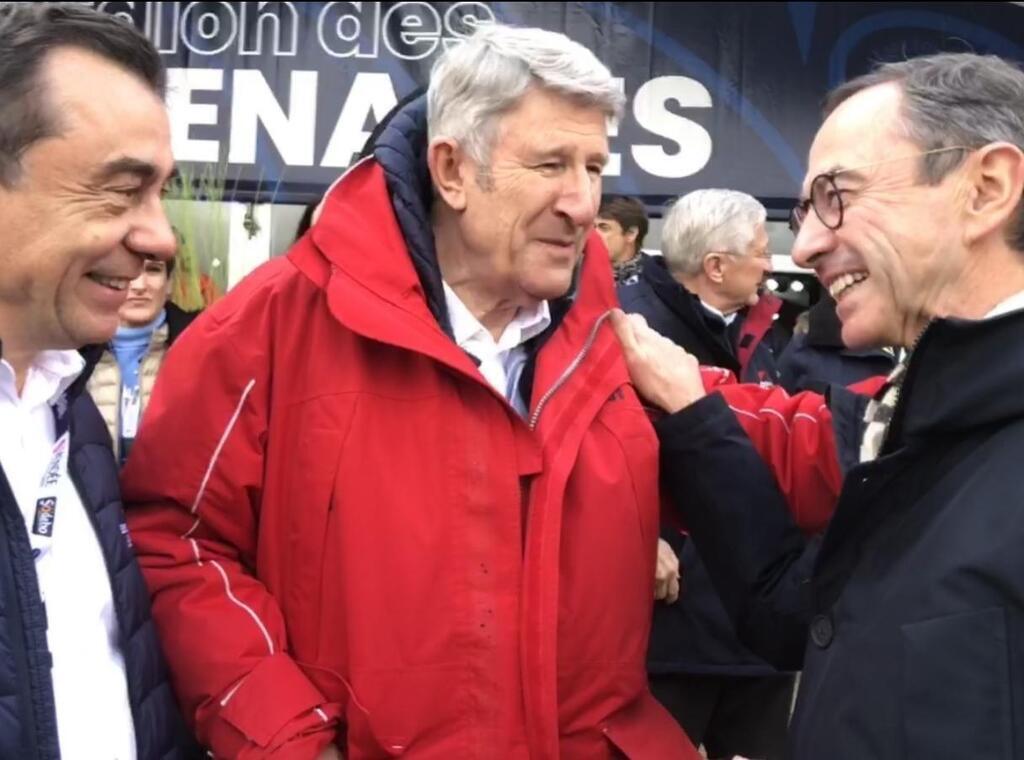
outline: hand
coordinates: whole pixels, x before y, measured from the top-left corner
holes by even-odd
[[[635,388],[641,396],[670,414],[685,408],[706,395],[697,360],[682,348],[650,328],[642,316],[635,314],[626,315],[619,308],[612,311],[612,325],[622,346],[628,370]]]
[[[344,760],[344,756],[339,748],[335,745],[331,744],[318,755],[317,760]]]
[[[673,603],[679,598],[680,586],[679,559],[670,545],[660,537],[658,541],[655,580],[655,600],[664,600],[668,605]]]

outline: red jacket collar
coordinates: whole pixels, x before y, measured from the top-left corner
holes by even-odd
[[[367,337],[435,355],[462,368],[469,361],[441,329],[427,305],[421,283],[409,257],[406,243],[388,196],[383,170],[374,160],[366,160],[353,167],[327,195],[320,217],[309,234],[289,251],[289,258],[311,279],[327,291],[332,311],[342,324]],[[611,270],[606,253],[596,234],[592,232],[585,249],[576,298],[553,340],[571,353],[581,348],[595,319],[617,304]]]

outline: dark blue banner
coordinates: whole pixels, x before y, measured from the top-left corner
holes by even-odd
[[[785,206],[797,191],[823,97],[830,87],[869,68],[871,63],[943,50],[986,52],[1024,61],[1024,10],[1014,3],[784,3],[218,2],[111,2],[94,4],[132,21],[156,43],[170,70],[170,106],[176,158],[183,164],[215,164],[237,200],[302,202],[315,199],[349,165],[376,123],[400,97],[427,83],[430,66],[441,51],[471,33],[478,23],[494,20],[561,31],[596,52],[622,82],[627,99],[626,115],[611,139],[613,158],[604,182],[606,191],[640,195],[653,204],[697,187],[730,187],[752,193],[771,205]]]

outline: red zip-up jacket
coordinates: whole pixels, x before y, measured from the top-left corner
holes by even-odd
[[[200,739],[217,757],[310,759],[334,741],[352,758],[612,758],[619,751],[636,760],[698,758],[681,729],[648,693],[644,663],[650,619],[659,503],[656,436],[628,380],[618,343],[604,315],[616,304],[608,260],[594,235],[585,255],[577,298],[537,358],[529,420],[521,419],[439,326],[427,306],[376,163],[356,166],[330,194],[318,224],[285,257],[264,265],[200,318],[170,351],[123,477],[132,537],[153,595],[153,608],[177,693]]]
[[[791,396],[781,387],[737,383],[731,372],[720,368],[700,367],[706,392],[717,392],[722,395],[759,453],[771,469],[798,526],[807,534],[819,533],[824,530],[832,514],[842,486],[843,476],[831,412],[822,395],[808,391]],[[850,391],[867,396],[874,395],[885,385],[886,377],[878,376],[850,386]]]

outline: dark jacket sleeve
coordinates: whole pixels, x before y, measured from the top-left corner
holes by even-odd
[[[809,621],[813,614],[810,580],[820,540],[804,538],[794,522],[784,498],[772,474],[720,394],[706,396],[688,408],[659,420],[656,427],[661,443],[661,468],[664,488],[701,555],[742,642],[779,669],[796,670],[801,668]]]

